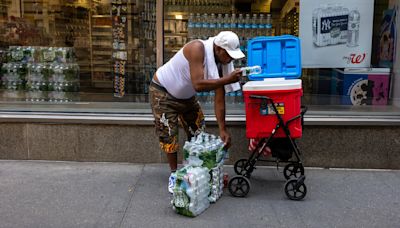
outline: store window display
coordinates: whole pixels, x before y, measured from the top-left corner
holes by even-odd
[[[18,2],[2,1],[0,27],[2,34],[0,38],[1,70],[1,102],[9,104],[13,102],[32,104],[38,103],[55,104],[68,104],[73,110],[75,102],[147,102],[145,95],[148,91],[148,83],[156,70],[155,29],[156,20],[155,15],[155,0],[138,1],[122,0],[115,0],[55,1],[43,0],[45,1],[26,0]]]
[[[154,0],[135,1],[131,0],[94,0],[72,1],[66,0],[52,1],[23,0],[25,1],[0,1],[0,54],[1,68],[0,101],[8,106],[12,104],[45,104],[52,109],[60,104],[65,105],[68,110],[79,112],[82,102],[89,102],[95,106],[104,104],[100,110],[90,109],[90,112],[138,112],[150,114],[148,107],[148,87],[157,67],[168,61],[184,44],[193,39],[203,39],[217,34],[223,30],[231,30],[239,35],[241,50],[246,54],[247,40],[257,36],[274,36],[287,34],[299,36],[300,18],[300,0],[256,0],[211,0],[207,1],[175,0],[158,1]],[[372,80],[360,84],[354,83],[354,90],[345,91],[341,81],[342,76],[347,80],[357,77],[338,75],[338,71],[347,72],[344,68],[303,68],[302,76],[304,93],[303,102],[313,110],[322,111],[333,107],[337,110],[364,113],[379,105],[383,113],[393,113],[392,105],[393,101],[392,94],[396,94],[397,87],[394,83],[392,63],[396,56],[397,28],[395,13],[396,9],[385,0],[374,2],[371,68],[387,67],[389,73],[385,70],[379,82]],[[227,114],[244,115],[243,91],[227,93]],[[212,110],[214,91],[197,93],[206,114]],[[248,66],[245,58],[234,62],[236,68]],[[104,105],[111,102],[116,106],[125,108],[111,110]],[[353,43],[343,38],[338,44],[329,46],[347,45]],[[357,27],[357,20],[364,17],[347,19],[348,25],[353,23]],[[345,61],[357,60],[358,56],[344,56]],[[349,15],[353,8],[347,11],[342,8],[341,15]],[[354,100],[343,102],[353,92]],[[46,58],[34,56],[41,52],[46,53]],[[337,29],[333,29],[331,34],[339,34]],[[357,32],[353,32],[353,42],[357,37]],[[356,105],[364,107],[351,108]],[[247,80],[244,76],[242,83]],[[340,30],[340,34],[347,32]],[[312,22],[309,27],[312,31]]]

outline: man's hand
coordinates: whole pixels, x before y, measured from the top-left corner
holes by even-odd
[[[235,70],[231,72],[232,73],[228,76],[229,80],[229,83],[234,83],[240,81],[240,79],[242,75],[242,71],[239,69],[235,69]]]
[[[224,143],[224,148],[227,149],[231,146],[231,137],[229,133],[225,130],[221,130],[223,131],[220,131],[220,136],[222,140]]]

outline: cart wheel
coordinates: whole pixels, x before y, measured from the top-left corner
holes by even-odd
[[[288,198],[292,200],[301,200],[306,196],[307,190],[306,186],[303,181],[301,184],[298,180],[299,179],[291,179],[287,181],[285,185],[285,193]]]
[[[292,178],[299,178],[299,177],[304,175],[304,168],[302,164],[298,163],[288,163],[290,164],[286,165],[283,171],[284,177],[288,180]]]
[[[245,167],[248,160],[246,159],[239,159],[239,160],[235,162],[234,166],[234,170],[237,175],[243,175],[246,171],[246,167]]]
[[[228,187],[231,194],[236,197],[245,197],[248,193],[250,190],[250,182],[246,177],[242,176],[234,176],[229,182]]]

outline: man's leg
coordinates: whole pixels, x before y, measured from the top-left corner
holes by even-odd
[[[162,113],[160,118],[155,118],[156,128],[157,133],[159,138],[159,144],[162,151],[166,153],[168,162],[170,167],[171,171],[176,171],[177,167],[177,153],[179,149],[178,134],[179,129],[178,128],[178,115],[170,113]]]
[[[175,185],[176,179],[175,172],[177,169],[177,151],[179,150],[178,137],[178,115],[176,110],[174,109],[175,105],[174,101],[169,99],[167,93],[150,85],[149,90],[151,106],[155,121],[155,127],[157,135],[158,135],[160,148],[166,153],[171,172],[169,179],[168,187],[168,191],[172,194]]]
[[[177,168],[177,151],[179,150],[178,137],[178,115],[176,110],[174,110],[175,105],[173,100],[169,99],[168,94],[164,91],[158,89],[150,85],[149,90],[149,94],[152,110],[154,117],[155,127],[156,133],[159,139],[159,143],[161,150],[165,152],[167,156],[167,158],[171,171],[175,171]]]
[[[187,107],[187,111],[179,116],[182,126],[184,129],[186,133],[188,140],[190,140],[193,136],[197,135],[205,130],[205,119],[200,105],[197,100],[198,99],[194,99],[192,103]]]
[[[177,169],[177,152],[173,153],[167,153],[167,157],[171,172],[175,172]]]

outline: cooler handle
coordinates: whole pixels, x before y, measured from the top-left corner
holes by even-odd
[[[248,97],[255,99],[263,99],[272,101],[272,99],[268,97],[264,96],[255,95],[251,95]]]

